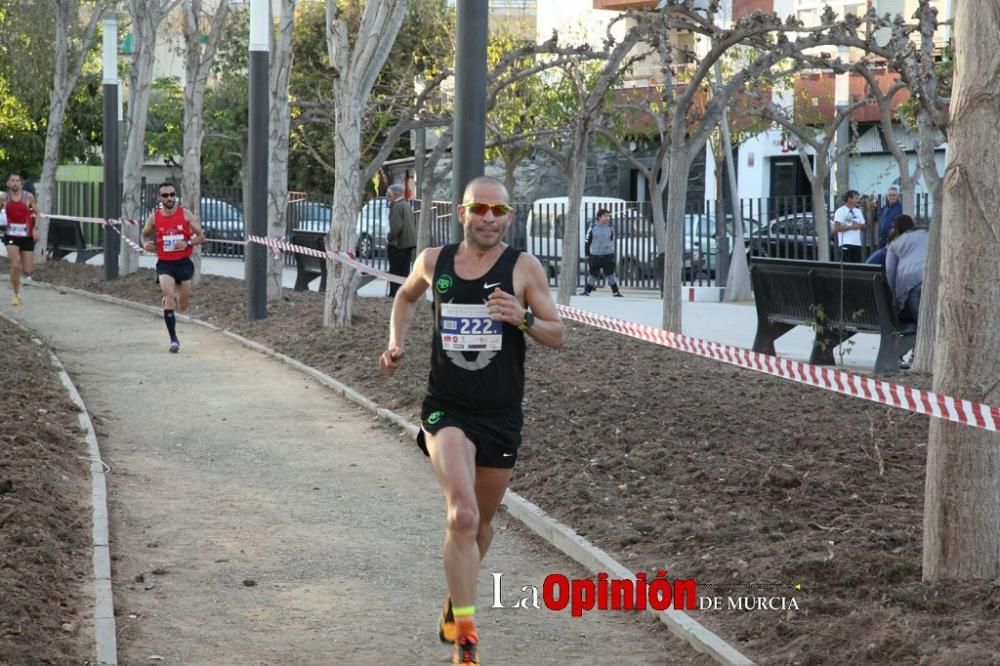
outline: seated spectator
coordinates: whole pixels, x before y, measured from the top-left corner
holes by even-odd
[[[896,237],[888,246],[885,267],[887,280],[894,299],[894,303],[901,322],[917,323],[922,283],[927,254],[928,233],[927,229],[915,227],[912,217],[902,213],[893,222],[893,231]]]

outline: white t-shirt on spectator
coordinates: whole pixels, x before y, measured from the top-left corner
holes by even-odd
[[[845,224],[864,224],[865,220],[860,208],[851,208],[844,204],[834,212],[834,223]],[[862,231],[859,229],[853,229],[846,231],[838,232],[838,246],[862,246]]]

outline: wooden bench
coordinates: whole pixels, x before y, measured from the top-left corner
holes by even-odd
[[[319,276],[320,280],[319,292],[325,292],[327,280],[327,262],[325,258],[295,253],[296,267],[297,271],[294,291],[307,291],[310,283]],[[325,252],[325,239],[327,234],[323,232],[302,230],[292,230],[290,239],[291,243]],[[374,280],[374,275],[361,274],[358,284],[357,289]]]
[[[80,222],[74,220],[56,219],[50,219],[48,234],[48,252],[50,257],[55,260],[59,260],[71,253],[76,252],[76,263],[84,263],[90,258],[103,252],[103,246],[87,244],[83,234]]]
[[[758,325],[752,350],[775,356],[774,341],[798,325],[809,326],[816,332],[809,363],[820,365],[834,365],[834,347],[860,332],[879,334],[881,339],[874,370],[879,374],[891,374],[898,371],[899,357],[914,348],[916,325],[901,325],[896,315],[891,294],[881,266],[867,264],[823,262],[785,259],[754,258],[751,269],[751,278],[757,311]]]

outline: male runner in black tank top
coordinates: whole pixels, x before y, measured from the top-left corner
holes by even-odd
[[[546,275],[537,258],[511,249],[502,239],[511,222],[509,195],[500,181],[482,176],[468,183],[458,215],[464,227],[465,240],[461,244],[427,249],[417,258],[414,269],[394,300],[388,347],[379,360],[381,369],[391,375],[399,366],[405,351],[404,341],[418,303],[429,286],[433,289],[435,318],[430,378],[422,412],[422,429],[417,442],[429,457],[445,496],[448,510],[444,562],[449,594],[440,622],[439,638],[455,644],[453,664],[478,664],[478,638],[473,617],[478,569],[493,537],[492,520],[510,481],[521,438],[524,377],[525,332],[546,347],[559,348],[565,340],[565,329],[551,296]]]

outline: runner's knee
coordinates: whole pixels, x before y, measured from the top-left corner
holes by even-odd
[[[448,514],[448,529],[453,532],[477,534],[480,528],[479,511],[474,501],[472,502],[459,502],[450,507]]]

